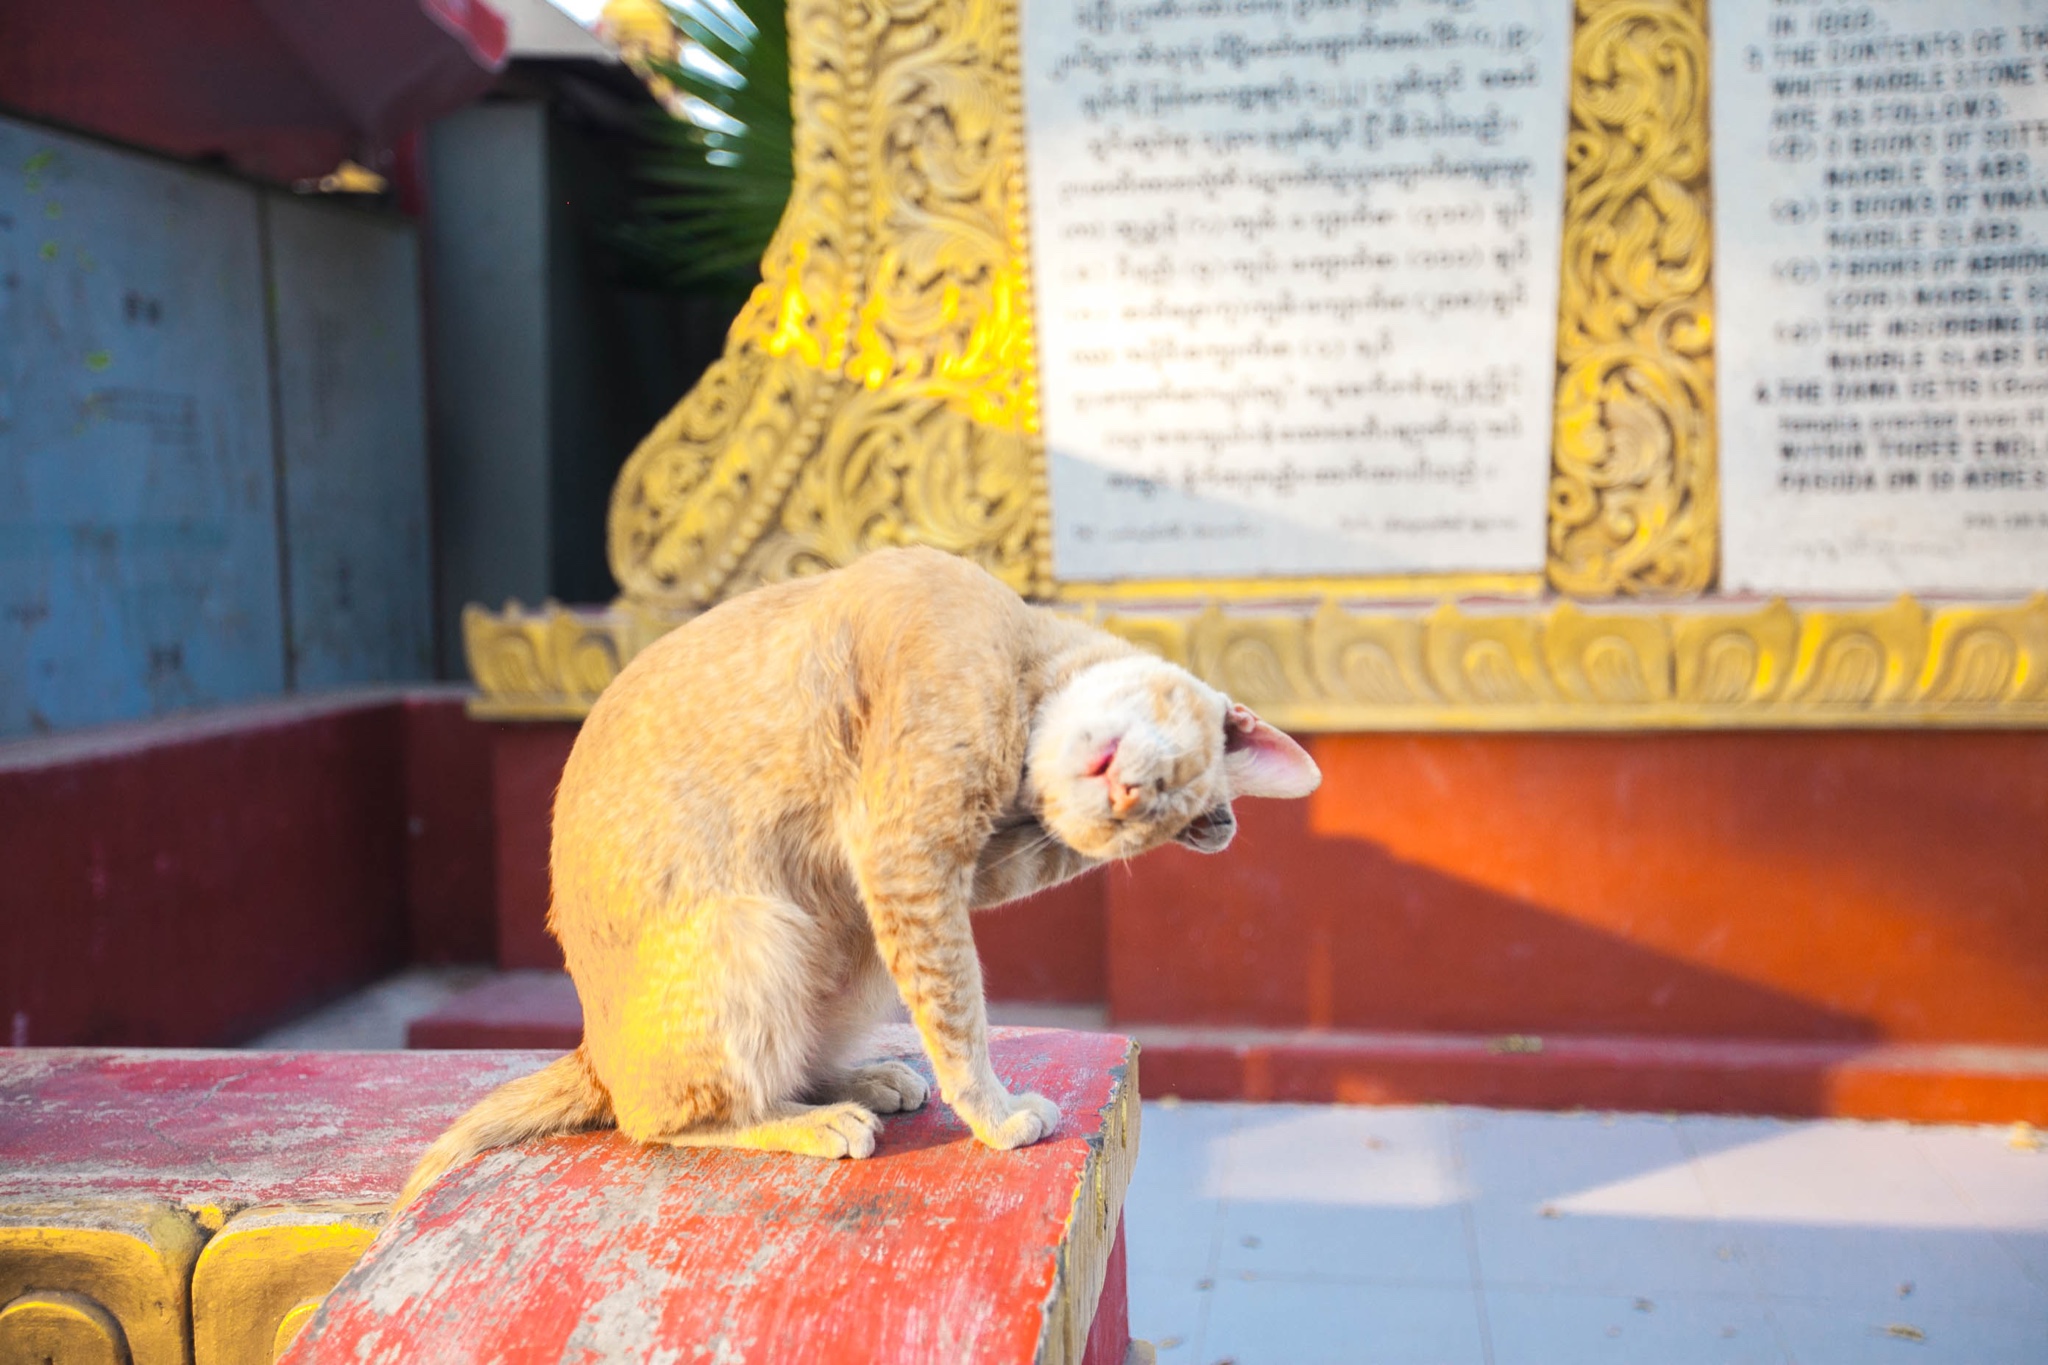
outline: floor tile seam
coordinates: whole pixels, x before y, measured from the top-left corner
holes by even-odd
[[[2044,1257],[2039,1270],[2012,1242],[2012,1233],[1993,1228],[1992,1236],[2018,1265],[2021,1275],[2048,1294],[2048,1257]]]
[[[1865,1312],[1879,1306],[1892,1307],[1905,1315],[1917,1310],[1940,1313],[1958,1313],[1966,1315],[2009,1314],[2017,1310],[2015,1303],[1989,1300],[1943,1301],[1932,1296],[1918,1295],[1909,1299],[1875,1299],[1825,1293],[1802,1293],[1794,1291],[1760,1293],[1759,1299],[1768,1304],[1822,1307],[1849,1311]],[[2032,1307],[2048,1309],[2048,1299]]]
[[[1446,1110],[1442,1123],[1444,1138],[1452,1159],[1453,1175],[1457,1187],[1467,1193],[1457,1203],[1462,1239],[1465,1251],[1469,1289],[1479,1331],[1483,1365],[1496,1365],[1497,1356],[1490,1317],[1484,1296],[1482,1266],[1475,1223],[1475,1201],[1479,1194],[1476,1179],[1465,1148],[1464,1131]]]
[[[1213,1292],[1220,1275],[1222,1245],[1230,1201],[1226,1195],[1213,1199],[1208,1256],[1203,1277],[1208,1288],[1196,1287],[1202,1298],[1194,1341],[1197,1358],[1206,1351],[1206,1336],[1213,1305]],[[1218,1188],[1228,1189],[1234,1140],[1241,1126],[1242,1114],[1233,1110],[1228,1116],[1222,1133],[1205,1145],[1205,1157],[1217,1167]],[[1219,1155],[1213,1144],[1220,1141],[1222,1145]]]
[[[1688,1170],[1695,1186],[1706,1203],[1716,1222],[1726,1221],[1726,1213],[1707,1175],[1704,1161],[1690,1131],[1685,1123],[1679,1122],[1674,1127],[1676,1137],[1686,1155]]]
[[[1239,1272],[1226,1270],[1215,1278],[1218,1285],[1225,1282],[1258,1284],[1275,1283],[1294,1285],[1327,1285],[1333,1287],[1357,1287],[1399,1289],[1468,1290],[1476,1287],[1471,1281],[1445,1277],[1329,1274],[1314,1272]]]
[[[1741,1250],[1742,1242],[1735,1225],[1727,1216],[1706,1174],[1704,1161],[1687,1125],[1681,1121],[1677,1128],[1679,1140],[1688,1155],[1690,1167],[1714,1217],[1709,1225],[1724,1231],[1737,1251]],[[1733,1254],[1730,1258],[1740,1264],[1742,1274],[1760,1301],[1767,1287],[1760,1269],[1747,1254]],[[1776,1336],[1781,1354],[1791,1360],[1791,1352],[1781,1329],[1773,1321],[1773,1331]]]
[[[1712,1300],[1761,1304],[1763,1297],[1751,1291],[1704,1289],[1658,1289],[1645,1293],[1640,1288],[1614,1289],[1596,1286],[1565,1284],[1548,1281],[1490,1280],[1479,1286],[1482,1292],[1495,1292],[1634,1299],[1638,1298],[1656,1302],[1659,1296],[1672,1301]]]
[[[2010,1239],[2021,1232],[2048,1234],[2048,1224],[2036,1229],[2016,1229],[1999,1226],[1968,1189],[1958,1181],[1945,1163],[1937,1159],[1926,1143],[1925,1134],[1915,1133],[1913,1145],[1936,1171],[1937,1177],[1947,1185],[1970,1211],[1977,1215],[1983,1229],[2019,1272],[2020,1276],[2048,1296],[2048,1269],[2038,1273]]]

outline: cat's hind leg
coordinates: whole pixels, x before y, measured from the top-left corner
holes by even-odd
[[[883,1114],[914,1111],[924,1106],[931,1088],[923,1076],[911,1066],[893,1059],[854,1061],[871,1042],[872,1025],[896,1003],[896,990],[878,956],[870,948],[845,985],[827,1005],[820,1030],[828,1051],[809,1089],[810,1099],[851,1101]]]
[[[872,1155],[882,1123],[873,1111],[856,1102],[842,1102],[818,1105],[790,1104],[780,1106],[754,1124],[688,1130],[663,1136],[658,1140],[676,1147],[721,1147],[784,1152],[828,1159],[850,1158],[859,1159]]]
[[[884,1059],[852,1067],[825,1082],[819,1089],[820,1096],[852,1101],[878,1113],[914,1112],[925,1104],[929,1093],[928,1083],[916,1070],[900,1061]]]

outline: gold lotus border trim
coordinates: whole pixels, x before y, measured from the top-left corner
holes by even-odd
[[[1556,601],[1537,611],[1447,602],[1431,608],[1359,610],[1328,598],[1310,608],[1256,613],[1210,603],[1200,609],[1097,615],[1102,626],[1189,669],[1290,729],[1301,731],[1547,730],[1958,726],[1983,728],[2048,727],[2048,594],[2012,604],[1924,604],[1908,596],[1884,605],[1802,605],[1785,602],[1593,609]],[[688,615],[659,616],[628,606],[576,609],[550,603],[531,613],[515,604],[501,615],[472,609],[464,621],[469,666],[484,690],[473,712],[500,719],[578,719],[633,650]]]

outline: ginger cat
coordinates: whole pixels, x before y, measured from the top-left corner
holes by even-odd
[[[762,589],[724,603],[646,647],[599,697],[574,744],[554,807],[551,929],[561,942],[585,1011],[584,1043],[570,1056],[492,1093],[431,1147],[399,1199],[402,1207],[449,1167],[491,1146],[612,1123],[634,1140],[858,1158],[872,1154],[882,1114],[920,1108],[928,1087],[901,1062],[848,1063],[893,991],[906,1004],[946,1100],[984,1145],[1010,1150],[1050,1135],[1060,1114],[1043,1096],[1009,1093],[990,1068],[981,975],[967,915],[1171,841],[1213,853],[1231,841],[1236,796],[1305,797],[1321,780],[1312,759],[1290,739],[1186,672],[1072,618],[1030,605],[977,566],[929,549],[878,551],[843,570]]]

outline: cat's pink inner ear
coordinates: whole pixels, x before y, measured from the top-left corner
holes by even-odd
[[[1321,773],[1309,754],[1294,740],[1239,703],[1231,706],[1226,743],[1226,765],[1234,797],[1298,798],[1308,796],[1320,785]]]

